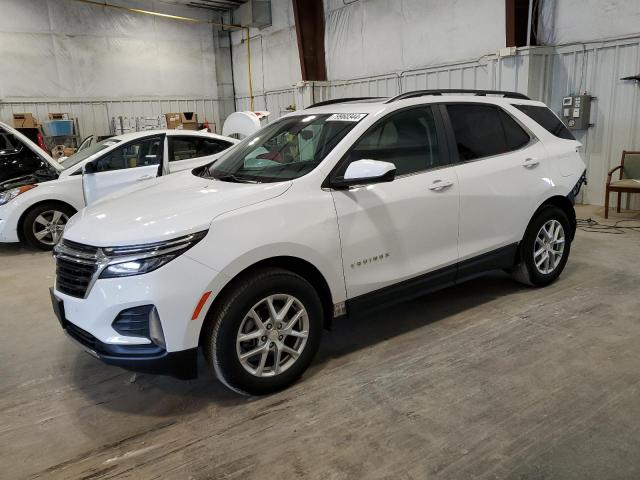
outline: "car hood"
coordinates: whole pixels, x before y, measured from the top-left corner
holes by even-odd
[[[64,238],[75,242],[96,246],[114,246],[142,244],[166,240],[191,233],[208,229],[213,219],[224,213],[271,199],[283,194],[290,187],[291,182],[260,184],[234,183],[198,177],[189,172],[170,175],[159,180],[154,185],[114,196],[83,209],[70,220],[65,229]]]

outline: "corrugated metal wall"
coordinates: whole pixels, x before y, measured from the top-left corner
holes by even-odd
[[[596,97],[592,109],[593,128],[575,133],[584,146],[583,153],[588,169],[589,184],[583,192],[583,202],[603,205],[604,197],[604,185],[607,171],[619,162],[622,149],[640,149],[640,87],[636,82],[622,81],[621,77],[636,74],[640,71],[640,36],[609,41],[519,50],[516,56],[501,58],[495,55],[488,55],[479,59],[372,77],[316,83],[311,85],[312,95],[300,95],[301,87],[295,87],[257,93],[254,98],[254,109],[271,111],[270,122],[289,112],[291,108],[302,109],[305,97],[312,103],[333,98],[367,96],[391,96],[410,90],[432,88],[467,88],[513,90],[529,94],[533,98],[543,100],[556,112],[560,112],[562,96],[585,90]],[[115,116],[136,117],[156,116],[166,112],[195,111],[200,118],[215,122],[217,130],[221,130],[218,99],[161,99],[48,101],[39,99],[13,101],[0,103],[0,120],[11,122],[12,112],[32,112],[42,122],[49,112],[67,112],[79,118],[82,135],[95,134],[108,135],[111,118]],[[249,97],[237,97],[236,110],[249,110]],[[640,208],[640,198],[635,198],[625,204],[633,208]]]
[[[272,121],[288,113],[296,108],[295,92],[295,88],[289,88],[277,90],[257,93],[254,97],[254,110],[259,111],[268,111],[272,114],[268,117],[268,121]],[[236,111],[246,111],[250,110],[250,100],[248,96],[236,97]]]
[[[442,65],[385,75],[349,80],[327,82],[316,86],[313,100],[318,101],[341,97],[376,96],[392,96],[403,92],[420,89],[451,88],[484,89],[496,89],[526,91],[529,56],[521,51],[517,56],[500,58],[494,55],[488,55],[477,60]]]
[[[584,156],[587,166],[589,183],[584,191],[583,202],[602,205],[604,201],[604,186],[608,170],[619,163],[622,150],[640,150],[640,86],[639,82],[619,80],[623,77],[638,74],[640,70],[640,37],[634,38],[559,47],[552,57],[552,74],[547,82],[547,102],[556,111],[560,111],[562,97],[568,94],[586,91],[597,98],[592,103],[591,121],[594,125],[586,131],[576,131],[576,136],[584,145]],[[622,198],[626,206],[635,209],[640,209],[640,197],[632,194],[630,199]]]
[[[80,128],[80,136],[85,137],[91,134],[102,136],[110,134],[111,118],[121,116],[131,119],[137,117],[156,117],[169,112],[177,112],[192,111],[198,114],[199,121],[207,120],[211,123],[216,123],[216,128],[220,131],[218,100],[207,98],[193,99],[143,99],[117,100],[107,99],[103,100],[81,99],[58,100],[36,99],[23,99],[0,102],[0,120],[12,124],[13,113],[31,112],[41,123],[47,120],[49,113],[69,113],[71,117],[77,117]]]

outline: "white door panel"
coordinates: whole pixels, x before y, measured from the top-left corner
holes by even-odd
[[[459,181],[460,195],[460,226],[459,245],[460,259],[462,260],[520,241],[532,214],[536,207],[535,203],[550,187],[549,163],[545,160],[546,151],[542,144],[537,141],[522,149],[509,153],[459,164],[455,167]]]
[[[142,183],[156,178],[162,168],[166,142],[164,136],[150,136],[134,140],[107,152],[103,155],[97,157],[84,167],[85,171],[83,175],[83,187],[85,200],[88,205],[115,192],[120,189]],[[92,167],[93,173],[86,173],[88,166]]]
[[[391,182],[333,192],[341,238],[344,270],[348,297],[352,298],[456,262],[458,257],[457,243],[459,194],[456,173],[453,167],[449,167],[401,177]]]
[[[156,178],[158,170],[158,165],[147,166],[85,174],[83,174],[83,187],[87,206],[88,205],[123,188],[138,184],[143,185],[145,182]]]

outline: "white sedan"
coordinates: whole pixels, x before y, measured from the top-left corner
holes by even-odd
[[[239,140],[206,132],[183,130],[159,130],[122,134],[94,144],[59,163],[47,160],[54,174],[52,180],[37,183],[31,178],[14,179],[0,184],[0,242],[14,242],[25,241],[37,248],[50,249],[57,243],[68,220],[75,212],[92,203],[125,187],[144,186],[155,182],[156,177],[200,166],[210,163]]]

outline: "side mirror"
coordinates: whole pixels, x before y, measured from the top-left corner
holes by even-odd
[[[395,179],[396,167],[393,163],[368,159],[361,159],[353,162],[348,166],[343,178],[338,178],[331,182],[331,187],[339,189],[345,189],[351,186],[390,182]]]
[[[84,173],[89,174],[98,172],[97,171],[96,166],[94,162],[88,162],[88,163],[84,165],[83,172]]]

